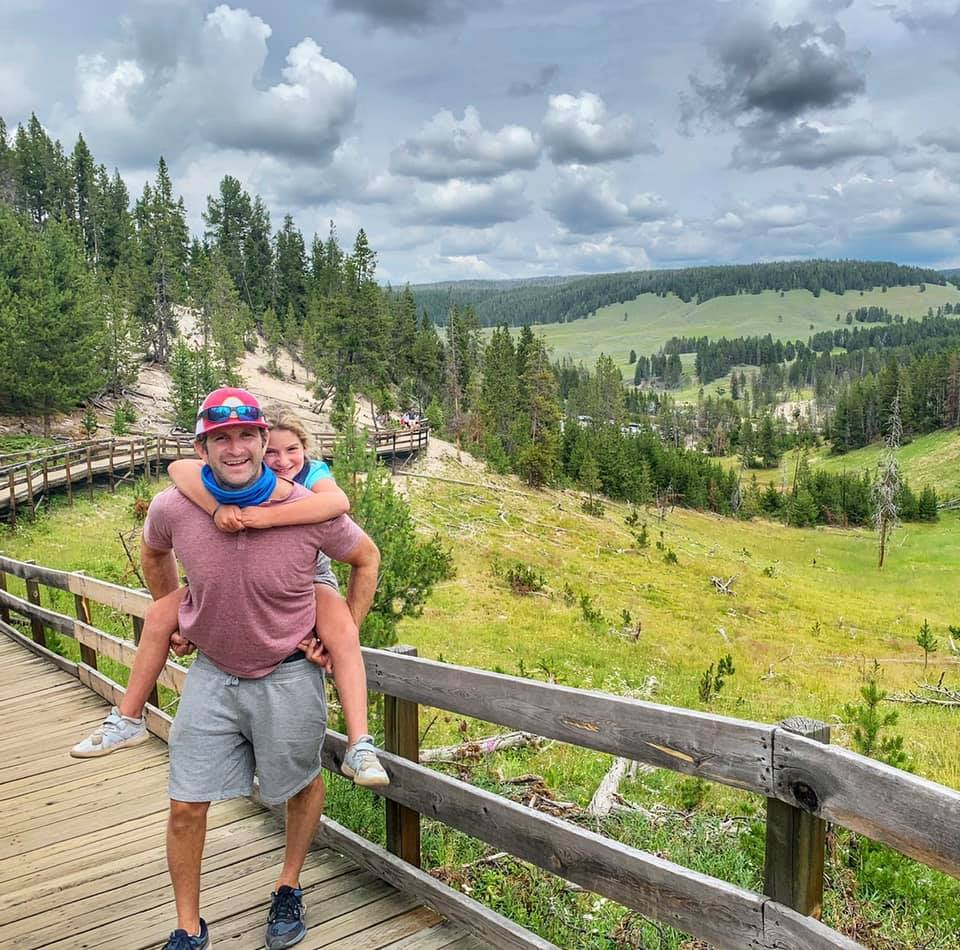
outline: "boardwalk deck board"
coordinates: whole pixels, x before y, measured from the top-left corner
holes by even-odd
[[[63,950],[142,950],[159,947],[174,924],[174,909],[165,860],[167,749],[158,738],[103,759],[73,760],[68,748],[103,719],[107,706],[76,679],[0,636],[0,748],[4,762],[0,774],[0,946],[23,950],[53,947]],[[455,946],[465,932],[451,925],[446,931],[441,917],[334,850],[318,847],[309,854],[302,877],[312,930],[302,947],[395,947],[425,931],[429,941],[410,950],[435,950]],[[203,871],[203,911],[218,945],[261,948],[269,897],[283,854],[283,827],[273,815],[246,799],[211,806]]]

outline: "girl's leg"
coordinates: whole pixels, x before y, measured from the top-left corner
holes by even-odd
[[[325,584],[315,584],[317,604],[317,635],[332,657],[334,678],[342,707],[347,730],[348,744],[351,745],[368,734],[366,677],[355,624],[345,601],[333,588]]]
[[[183,587],[156,601],[148,608],[136,656],[131,670],[126,692],[117,707],[121,715],[128,718],[138,719],[142,717],[145,704],[168,658],[170,637],[178,625],[178,610],[187,588]]]

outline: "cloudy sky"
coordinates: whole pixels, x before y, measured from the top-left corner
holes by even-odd
[[[960,0],[632,0],[252,0],[218,4],[187,0],[90,0],[0,0],[0,113],[11,130],[33,111],[68,150],[81,130],[99,161],[118,168],[137,193],[163,153],[199,233],[206,196],[228,172],[265,197],[276,227],[290,211],[308,238],[334,218],[344,243],[364,226],[379,257],[378,275],[392,282],[531,276],[817,256],[878,258],[938,266],[960,265]]]

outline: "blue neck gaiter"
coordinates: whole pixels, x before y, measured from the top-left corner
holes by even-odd
[[[264,465],[257,481],[243,489],[235,490],[225,489],[217,482],[209,465],[205,464],[202,468],[201,475],[203,483],[206,488],[219,504],[230,504],[242,507],[254,506],[263,503],[271,497],[276,485],[276,475],[271,469]]]

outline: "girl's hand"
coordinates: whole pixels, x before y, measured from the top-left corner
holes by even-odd
[[[270,516],[265,508],[258,506],[250,506],[239,510],[243,528],[250,528],[259,529],[271,527]]]
[[[245,525],[241,517],[241,510],[238,506],[232,505],[221,505],[214,513],[213,518],[215,525],[221,532],[228,533],[236,533],[244,529]]]
[[[195,651],[197,648],[195,644],[188,640],[177,630],[171,635],[169,647],[177,657],[182,657]]]
[[[297,645],[306,654],[306,658],[311,662],[321,666],[327,674],[333,674],[333,668],[332,658],[321,641],[311,634]]]

